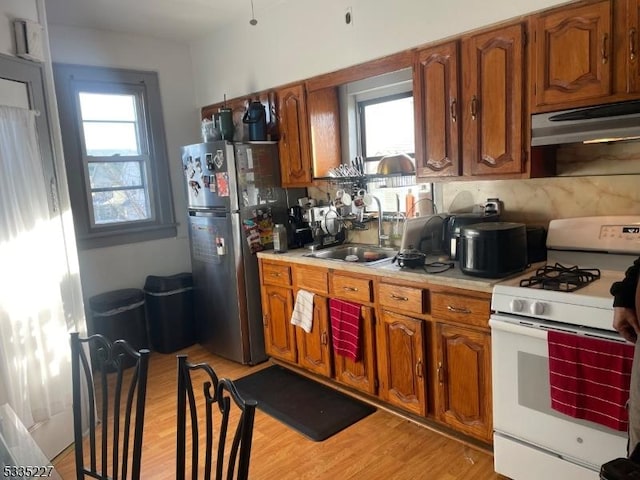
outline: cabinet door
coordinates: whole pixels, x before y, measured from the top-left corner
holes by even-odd
[[[373,309],[369,307],[361,307],[362,321],[361,327],[362,333],[360,337],[360,350],[361,354],[359,360],[355,362],[348,358],[334,354],[335,379],[339,382],[370,394],[376,394],[376,375],[374,329],[374,318]]]
[[[328,306],[328,302],[327,298],[315,294],[314,298],[313,319],[313,323],[311,333],[306,333],[302,328],[296,328],[296,337],[298,364],[302,367],[328,377],[332,376],[331,346],[329,326]]]
[[[611,53],[612,49],[611,22],[611,4],[609,0],[573,8],[565,8],[535,17],[533,23],[535,30],[533,64],[535,75],[534,97],[535,107],[541,107],[606,96],[611,93]]]
[[[300,84],[283,88],[278,91],[280,134],[279,148],[282,182],[283,187],[305,186],[311,183],[312,176],[310,156],[309,131],[305,99],[304,86]]]
[[[312,177],[329,177],[329,169],[339,166],[341,162],[340,127],[340,122],[338,92],[337,88],[325,88],[307,93],[307,106],[311,139]]]
[[[293,299],[292,290],[288,288],[265,285],[263,288],[263,322],[265,338],[265,347],[268,355],[292,362],[296,362],[295,328],[290,322],[293,306]]]
[[[485,441],[490,441],[492,433],[491,367],[490,335],[487,333],[450,325],[437,323],[437,352],[438,358],[437,373],[438,391],[436,397],[436,417],[442,422],[458,430]]]
[[[640,54],[640,0],[628,0],[628,28],[624,30],[624,35],[622,44],[627,46],[622,48],[625,61],[620,65],[617,66],[618,71],[626,70],[628,83],[627,92],[632,93],[640,92],[640,58],[638,58]],[[616,25],[616,27],[622,29],[622,25]]]
[[[524,62],[523,26],[519,24],[467,38],[463,44],[463,99],[464,165],[465,175],[515,174],[523,172],[523,134]]]
[[[459,149],[461,121],[459,117],[458,42],[453,42],[422,50],[417,53],[417,64],[414,70],[414,103],[416,150],[416,173],[418,178],[456,176],[460,174],[460,160]]]
[[[377,338],[379,385],[379,396],[384,400],[392,404],[420,415],[426,415],[425,349],[424,338],[424,321],[395,313],[383,310],[377,324]]]

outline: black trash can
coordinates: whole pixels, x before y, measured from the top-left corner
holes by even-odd
[[[149,348],[145,319],[145,299],[143,290],[130,288],[111,291],[91,297],[89,301],[93,326],[91,333],[102,334],[112,342],[119,339],[124,339],[136,350]],[[132,366],[135,361],[127,360],[126,367]]]
[[[161,353],[171,353],[191,345],[195,344],[195,332],[193,302],[193,279],[191,273],[180,273],[169,276],[150,276],[146,278],[144,289],[146,298],[146,310],[147,326],[152,349]]]

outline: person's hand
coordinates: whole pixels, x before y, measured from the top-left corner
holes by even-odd
[[[629,342],[635,343],[637,339],[640,326],[638,322],[638,318],[634,309],[621,307],[614,307],[614,311],[613,328],[617,331]]]

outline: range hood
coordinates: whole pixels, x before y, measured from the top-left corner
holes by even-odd
[[[640,101],[628,101],[619,103],[563,111],[532,115],[532,136],[531,145],[536,146],[582,142],[587,143],[593,143],[640,139]]]

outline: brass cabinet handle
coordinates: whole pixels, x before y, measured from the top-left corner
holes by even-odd
[[[418,359],[418,360],[415,367],[416,372],[415,372],[417,377],[422,378],[422,359]]]
[[[346,287],[343,287],[344,290],[353,292],[357,292],[358,290],[357,288],[345,286]]]
[[[391,297],[395,300],[403,301],[407,301],[409,300],[408,297],[400,296],[393,294],[391,294]]]
[[[274,277],[280,277],[281,275],[281,273],[277,272],[272,272],[270,275]]]
[[[636,57],[636,48],[635,44],[636,30],[635,28],[631,28],[629,31],[629,49],[630,61],[634,61]]]
[[[454,123],[457,121],[457,100],[452,98],[450,108],[451,114],[451,118]]]
[[[442,369],[443,371],[442,365],[442,361],[438,362],[437,372],[437,376],[439,384],[443,384],[443,374]]]
[[[466,308],[462,307],[456,307],[451,305],[447,305],[447,310],[451,312],[458,313],[468,314],[472,313],[471,311]]]
[[[266,327],[268,326],[268,315],[263,315],[263,326]]]
[[[327,345],[328,343],[328,336],[326,331],[322,333],[321,338],[321,344],[323,345]]]
[[[476,120],[477,119],[478,107],[478,100],[475,94],[472,98],[470,107],[472,120]]]
[[[607,47],[608,39],[608,35],[609,34],[605,33],[603,34],[602,45],[601,55],[602,59],[602,63],[605,64],[608,62],[608,54]]]

